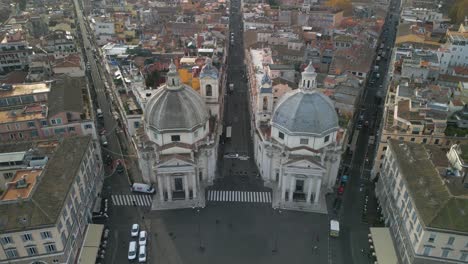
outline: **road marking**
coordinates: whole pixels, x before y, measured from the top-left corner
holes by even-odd
[[[152,202],[152,198],[148,195],[112,195],[111,197],[112,203],[116,206],[134,206],[133,201],[137,206],[141,206],[143,207],[147,206],[151,206]]]
[[[225,191],[209,190],[207,197],[208,201],[225,202],[238,202],[261,203],[271,203],[271,192],[257,192],[235,191]]]

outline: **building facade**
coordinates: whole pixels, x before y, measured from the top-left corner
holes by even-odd
[[[429,264],[456,263],[468,263],[468,224],[465,213],[468,207],[466,183],[465,171],[462,167],[457,168],[457,161],[464,160],[464,155],[457,144],[448,153],[437,146],[390,140],[379,179],[376,186],[376,194],[381,206],[386,225],[389,226],[399,259],[401,263]],[[468,152],[464,146],[463,151]]]
[[[79,249],[84,238],[87,223],[91,221],[92,213],[96,200],[102,188],[103,180],[103,167],[100,152],[99,145],[94,143],[91,136],[67,138],[59,141],[42,141],[0,145],[0,151],[9,150],[0,154],[2,160],[0,169],[3,173],[0,177],[6,181],[5,185],[1,184],[2,192],[0,199],[0,263],[17,263],[21,264],[42,263],[75,263]]]
[[[261,82],[257,97],[255,121],[256,129],[254,136],[254,148],[255,160],[265,184],[273,189],[273,206],[286,209],[326,213],[325,193],[331,190],[335,184],[342,153],[342,140],[344,132],[338,125],[338,117],[331,100],[316,89],[316,73],[311,63],[304,70],[298,89],[289,92],[281,97],[273,110],[273,98],[270,78],[266,73]]]
[[[154,199],[152,210],[184,208],[190,208],[194,206],[205,206],[204,188],[212,183],[215,177],[218,141],[218,120],[215,114],[220,112],[217,103],[219,91],[216,68],[215,70],[209,61],[203,68],[201,74],[201,94],[181,82],[176,67],[172,62],[169,68],[166,84],[160,87],[147,102],[144,112],[144,130],[140,130],[137,141],[139,161],[139,166],[144,179],[148,179],[153,184],[157,185],[157,194]]]

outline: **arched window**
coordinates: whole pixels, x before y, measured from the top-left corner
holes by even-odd
[[[206,88],[206,96],[212,96],[212,87],[209,83],[205,88]]]
[[[172,78],[172,85],[175,86],[175,80],[176,79]]]
[[[263,99],[263,110],[266,110],[264,111],[268,110],[268,99],[269,98],[265,97]]]
[[[310,80],[307,80],[307,88],[308,88],[312,87],[310,85]]]

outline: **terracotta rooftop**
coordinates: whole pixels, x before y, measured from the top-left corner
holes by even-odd
[[[29,197],[32,191],[36,184],[38,177],[42,174],[42,169],[35,170],[21,170],[17,171],[14,177],[11,181],[7,183],[7,188],[4,193],[0,198],[1,201],[7,201],[16,200],[20,198],[24,199]]]

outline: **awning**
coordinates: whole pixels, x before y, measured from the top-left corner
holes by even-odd
[[[378,264],[398,264],[398,261],[394,245],[391,236],[389,228],[370,228],[370,230],[374,247],[377,260]]]
[[[98,253],[99,248],[104,227],[104,225],[96,224],[88,224],[84,242],[79,254],[78,264],[95,264]]]

